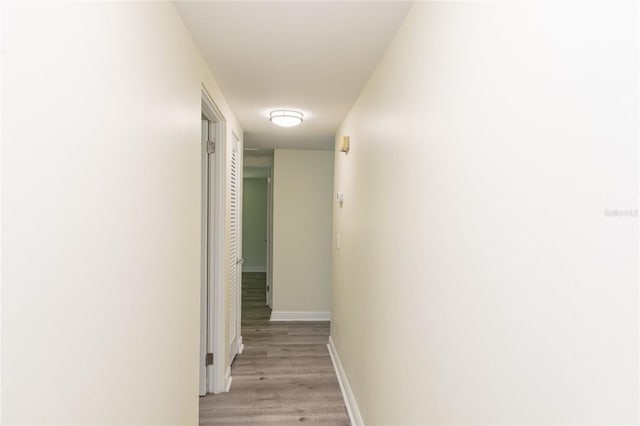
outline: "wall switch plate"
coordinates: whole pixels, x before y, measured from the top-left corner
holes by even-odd
[[[349,151],[350,145],[350,137],[348,136],[343,136],[342,141],[341,148],[340,146],[340,151],[343,152],[347,153]]]

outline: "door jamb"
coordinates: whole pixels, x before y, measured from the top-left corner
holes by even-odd
[[[224,214],[226,205],[225,194],[226,123],[224,117],[212,99],[204,84],[201,90],[203,113],[215,126],[215,146],[213,183],[208,190],[213,191],[213,208],[209,212],[209,223],[213,224],[213,237],[209,242],[208,252],[209,256],[208,262],[211,267],[207,285],[208,291],[207,307],[209,312],[208,321],[207,351],[213,353],[214,361],[213,366],[208,366],[207,375],[207,392],[215,394],[227,391],[225,376],[226,353],[224,349],[226,336],[225,329],[225,303],[224,270],[223,262],[224,256]]]
[[[210,206],[210,193],[209,182],[210,166],[207,151],[207,145],[211,128],[211,123],[208,118],[203,117],[201,124],[201,192],[201,255],[200,322],[200,348],[199,371],[199,395],[203,396],[207,394],[207,369],[206,362],[208,350],[207,343],[208,321],[207,317],[209,312],[207,304],[208,286],[208,270],[207,266],[208,258],[208,241],[210,233],[208,228],[209,224],[208,218]]]
[[[267,266],[266,281],[269,288],[268,298],[267,298],[266,302],[269,308],[273,308],[273,278],[272,280],[273,264],[272,260],[273,258],[273,166],[268,167],[269,172],[269,176],[267,180],[267,259]]]

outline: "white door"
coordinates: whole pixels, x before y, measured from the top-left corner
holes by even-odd
[[[230,270],[228,314],[229,322],[229,363],[231,363],[235,357],[241,350],[240,323],[241,281],[241,266],[242,262],[241,249],[241,236],[240,211],[241,189],[240,184],[241,180],[239,140],[234,137],[231,146],[230,177],[229,187],[230,195],[230,232],[229,265]]]

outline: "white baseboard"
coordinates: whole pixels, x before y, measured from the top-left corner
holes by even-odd
[[[228,366],[225,373],[225,391],[223,392],[229,392],[231,385],[233,379],[231,375],[231,368],[232,367]],[[242,342],[242,336],[239,336],[237,342],[238,347],[237,354],[242,354],[242,353],[244,349],[244,345]]]
[[[232,382],[231,369],[232,368],[228,367],[225,374],[225,391],[223,392],[229,392],[231,385]]]
[[[270,321],[330,321],[331,316],[329,312],[305,311],[272,311]]]
[[[242,272],[249,272],[247,273],[254,272],[267,272],[266,266],[253,266],[255,267],[247,266],[243,266],[242,268]]]
[[[365,426],[359,409],[357,403],[353,394],[339,356],[335,347],[332,337],[330,335],[328,347],[329,351],[334,367],[346,407],[351,425],[354,426]]]

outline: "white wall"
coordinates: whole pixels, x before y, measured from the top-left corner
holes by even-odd
[[[268,184],[266,178],[249,178],[245,177],[243,180],[243,216],[242,220],[243,232],[242,236],[243,240],[242,246],[243,250],[242,256],[244,260],[243,267],[243,271],[254,272],[266,272],[267,262],[267,204]]]
[[[2,424],[198,424],[198,375],[200,263],[200,143],[201,89],[203,81],[227,120],[227,131],[242,134],[175,9],[171,3],[3,3],[2,192]]]
[[[334,208],[334,256],[332,337],[366,425],[517,424],[636,424],[638,420],[638,218],[605,216],[605,209],[638,209],[638,15],[635,2],[417,2],[336,136],[351,136],[351,152],[336,153],[335,191],[345,191],[344,206]],[[341,234],[341,250],[336,250],[336,234]]]
[[[282,312],[295,312],[328,313],[330,309],[332,208],[333,168],[333,153],[329,151],[274,150],[273,241],[273,309],[276,316]]]

